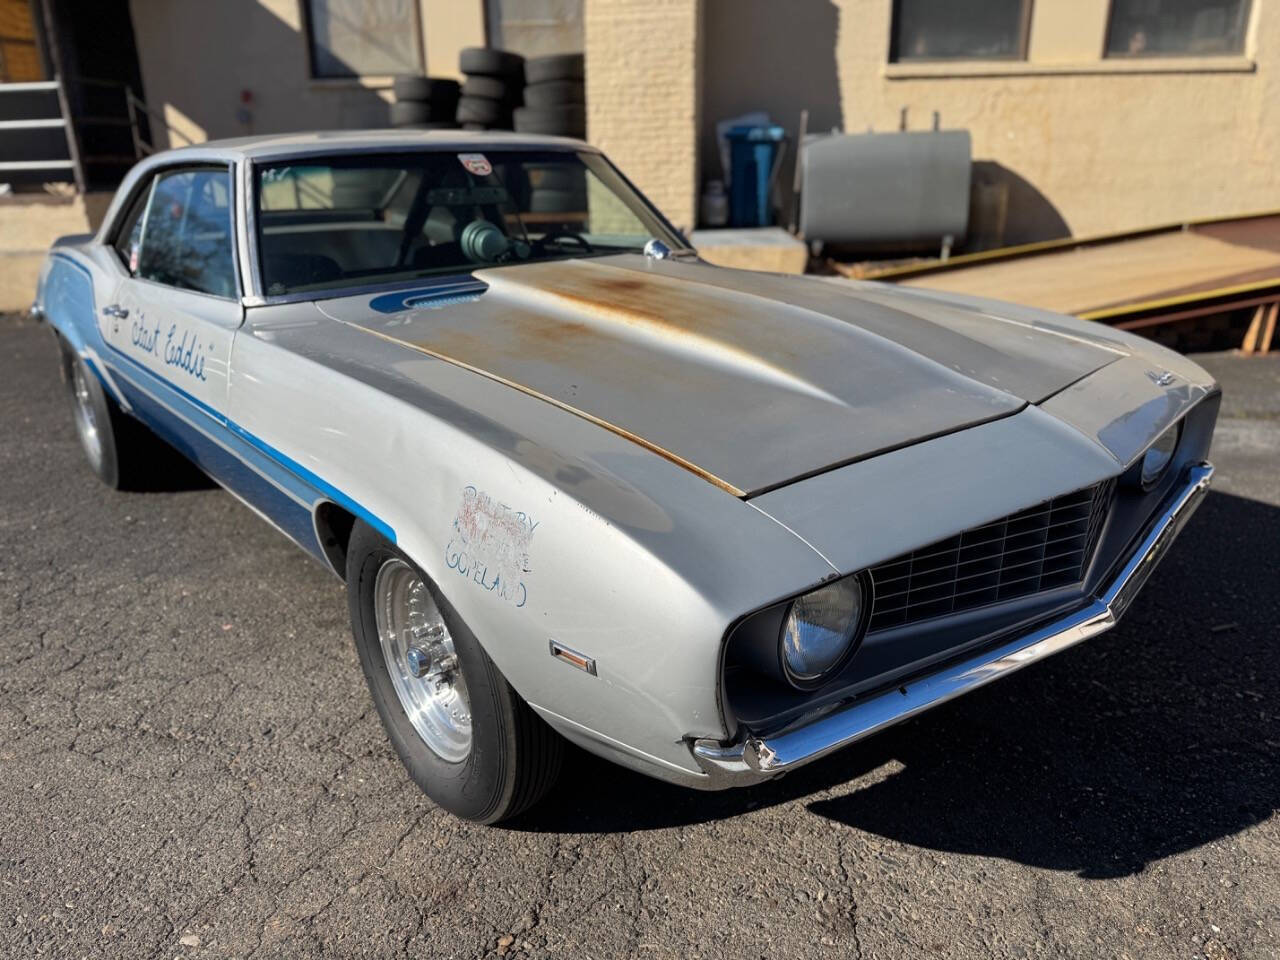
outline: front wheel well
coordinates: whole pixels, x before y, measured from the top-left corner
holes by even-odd
[[[336,574],[345,581],[347,554],[352,532],[356,518],[354,514],[332,501],[323,501],[315,506],[313,517],[317,539],[327,561]]]

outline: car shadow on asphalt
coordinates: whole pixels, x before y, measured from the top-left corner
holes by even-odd
[[[199,468],[192,460],[164,444],[157,442],[149,457],[144,469],[138,470],[139,476],[128,486],[129,492],[144,493],[179,493],[189,491],[214,489],[218,487],[217,482]]]
[[[1275,551],[1280,541],[1280,508],[1214,491],[1117,630],[776,781],[748,789],[708,794],[671,787],[575,751],[556,791],[537,808],[509,825],[512,829],[566,832],[629,832],[728,819],[782,803],[803,801],[810,813],[858,830],[927,849],[1000,858],[1089,877],[1124,877],[1164,857],[1227,837],[1268,818],[1280,804],[1280,592]]]

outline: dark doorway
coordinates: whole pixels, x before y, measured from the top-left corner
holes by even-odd
[[[51,68],[63,81],[86,190],[113,190],[138,158],[125,91],[143,98],[142,80],[128,0],[96,0],[92,4],[74,0],[39,0],[42,28]],[[150,141],[145,117],[139,117],[140,133],[145,143]]]

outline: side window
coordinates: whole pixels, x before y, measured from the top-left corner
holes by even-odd
[[[115,250],[130,274],[137,274],[141,240],[145,218],[144,214],[151,194],[152,181],[148,180],[146,185],[138,190],[122,222],[113,244]]]
[[[996,59],[1026,60],[1032,0],[894,0],[890,60],[896,62],[931,60]]]
[[[142,238],[136,274],[141,278],[171,286],[223,297],[236,295],[230,183],[230,173],[220,168],[177,171],[160,175],[154,188]]]
[[[1250,0],[1112,0],[1109,19],[1106,56],[1205,56],[1238,54],[1243,52],[1250,11]]]

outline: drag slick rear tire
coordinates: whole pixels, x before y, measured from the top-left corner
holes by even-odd
[[[442,594],[409,558],[362,521],[355,522],[347,552],[347,591],[355,642],[365,677],[388,737],[413,780],[435,803],[463,819],[492,824],[514,816],[534,804],[554,782],[561,763],[562,741],[516,693]]]
[[[154,470],[169,451],[163,442],[141,423],[122,411],[115,401],[107,395],[98,376],[83,359],[59,337],[60,360],[71,403],[74,421],[79,441],[92,472],[107,486],[119,490],[136,490],[146,487],[147,472]]]

